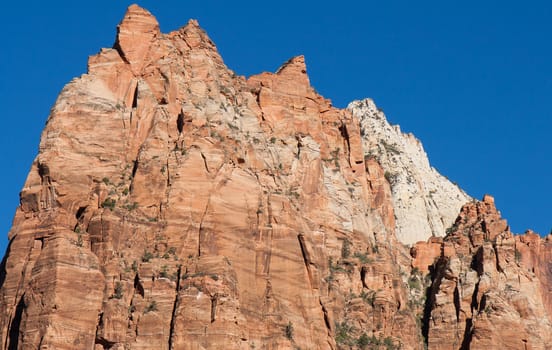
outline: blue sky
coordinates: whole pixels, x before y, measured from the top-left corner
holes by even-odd
[[[204,0],[200,1],[139,1],[157,17],[164,33],[178,28],[195,17],[217,45],[227,65],[239,74],[248,76],[263,71],[275,71],[286,59],[299,54],[305,54],[312,86],[340,107],[355,99],[370,97],[385,111],[389,120],[421,139],[433,165],[472,196],[479,198],[490,192],[515,233],[530,228],[547,235],[552,228],[551,146],[552,120],[552,1],[515,2],[511,1],[326,1],[229,2]],[[4,133],[0,140],[2,171],[0,175],[0,256],[5,250],[8,232],[28,170],[36,154],[41,130],[58,93],[68,81],[86,72],[87,57],[113,44],[117,25],[130,2],[98,0],[93,2],[63,1],[23,1],[4,4],[0,16],[2,51],[0,58],[0,98]]]

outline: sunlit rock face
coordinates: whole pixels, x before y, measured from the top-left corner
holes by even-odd
[[[433,236],[439,237],[445,235],[446,231],[453,223],[461,207],[471,199],[466,193],[439,173],[431,166],[421,143],[414,135],[402,133],[398,125],[389,125],[382,110],[377,108],[371,99],[352,102],[348,107],[352,114],[359,119],[363,138],[363,145],[366,152],[366,157],[375,158],[381,165],[385,171],[386,177],[391,184],[393,203],[396,219],[396,234],[398,239],[405,244],[412,244],[429,238]]]
[[[374,153],[388,129],[369,125],[378,115],[370,101],[356,102],[349,109],[339,110],[311,88],[303,56],[291,58],[275,73],[264,73],[244,79],[226,67],[212,42],[194,20],[175,32],[161,34],[156,19],[147,11],[133,4],[119,26],[115,46],[89,58],[88,73],[68,83],[56,101],[42,135],[39,151],[21,193],[10,237],[10,245],[0,271],[0,349],[355,349],[372,348],[430,349],[460,348],[458,340],[470,348],[519,348],[520,341],[529,348],[543,348],[550,340],[534,334],[551,334],[548,318],[551,303],[546,291],[552,279],[547,268],[550,246],[534,234],[513,238],[488,199],[464,206],[458,219],[449,218],[449,210],[459,212],[461,200],[470,201],[460,190],[452,202],[445,200],[456,192],[428,166],[426,156],[413,139],[396,132],[395,142],[405,141],[397,166],[386,152]],[[416,201],[425,201],[435,188],[446,193],[430,209],[419,206],[399,207],[400,197],[416,191]],[[501,325],[513,318],[520,331],[507,338]],[[416,181],[429,181],[412,188],[401,171],[416,172]],[[456,222],[445,238],[435,237],[409,248],[403,244],[442,235],[449,224]],[[499,272],[489,257],[500,247]],[[453,283],[464,283],[460,300]],[[422,207],[425,220],[411,213]],[[475,306],[466,304],[469,297],[476,300]],[[443,217],[440,229],[433,222]],[[397,179],[386,173],[395,169]]]

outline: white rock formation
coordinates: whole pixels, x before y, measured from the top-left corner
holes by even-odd
[[[390,125],[386,119],[384,113],[376,107],[372,99],[351,102],[347,108],[360,120],[364,151],[366,157],[375,157],[386,172],[386,178],[391,183],[396,220],[396,236],[403,244],[412,244],[418,241],[425,240],[432,236],[444,236],[447,228],[451,226],[459,213],[461,206],[472,199],[456,185],[440,174],[431,165],[420,141],[411,133],[402,133],[398,125]]]

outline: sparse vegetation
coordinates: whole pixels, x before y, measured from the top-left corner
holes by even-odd
[[[111,211],[115,208],[116,204],[116,200],[109,197],[102,202],[101,207],[104,208],[110,209]]]
[[[290,340],[294,339],[293,338],[293,336],[294,330],[293,325],[290,320],[286,326],[285,325],[285,330],[284,330],[286,338]]]
[[[336,322],[335,327],[335,340],[337,344],[344,345],[353,345],[354,343],[353,339],[352,339],[351,334],[354,330],[354,327],[348,324],[346,320],[341,322]]]
[[[358,259],[362,264],[366,264],[371,263],[371,259],[368,257],[366,253],[355,252],[354,255],[354,257]]]
[[[156,301],[154,300],[152,300],[148,306],[144,309],[144,314],[154,311],[156,311],[158,310]]]
[[[392,350],[396,349],[395,344],[394,346],[393,339],[390,337],[385,337],[383,340],[383,344],[386,348],[388,350]]]
[[[350,255],[350,241],[346,239],[342,242],[341,256],[343,259],[347,259]]]
[[[520,251],[516,249],[515,250],[515,260],[517,264],[518,262],[518,265],[521,261],[522,255]]]
[[[377,292],[373,291],[366,292],[364,289],[359,296],[367,303],[372,306],[374,306],[375,301],[376,297],[376,293]]]
[[[112,296],[113,299],[122,299],[123,295],[123,286],[121,282],[116,282],[115,287],[114,293]]]
[[[329,260],[329,264],[330,272],[343,272],[346,270],[338,263],[333,263],[333,260],[330,256]]]
[[[387,143],[386,141],[382,140],[381,139],[381,143],[387,152],[395,154],[397,154],[397,155],[401,153],[400,150],[398,150],[396,145],[392,145]]]
[[[287,193],[288,196],[293,197],[296,199],[299,199],[300,198],[300,194],[295,190],[289,190]]]
[[[328,261],[329,265],[329,274],[325,279],[326,282],[329,283],[333,282],[335,279],[335,273],[338,272],[343,272],[346,270],[338,263],[334,263],[332,257],[329,257]]]
[[[164,278],[168,278],[169,276],[168,271],[168,267],[167,265],[163,265],[161,268],[160,275],[160,277]]]
[[[357,339],[356,344],[360,349],[363,349],[370,344],[370,339],[367,335],[366,333],[362,333],[362,335]]]
[[[131,203],[133,204],[127,204],[123,207],[129,211],[132,211],[138,208],[138,203],[136,202]]]
[[[356,345],[361,349],[365,349],[369,347],[371,349],[382,349],[382,347],[387,350],[396,350],[401,349],[401,345],[395,345],[392,337],[378,338],[373,335],[370,337],[364,332],[356,341]]]
[[[408,281],[409,288],[412,289],[421,290],[422,287],[419,278],[416,276],[411,276]]]
[[[102,181],[105,185],[109,185],[110,183],[110,182],[109,178],[105,177],[101,179],[103,180]]]
[[[384,176],[387,181],[390,185],[390,186],[394,186],[397,182],[399,177],[397,173],[392,173],[389,171],[385,171]]]
[[[146,250],[145,252],[144,250],[144,253],[142,257],[142,262],[148,262],[154,257],[153,253],[150,252]]]

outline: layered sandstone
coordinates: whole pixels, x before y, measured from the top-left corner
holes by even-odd
[[[194,20],[178,31],[163,35],[153,15],[133,4],[119,26],[115,46],[89,58],[88,73],[70,82],[62,91],[51,112],[40,143],[40,149],[21,194],[21,200],[10,235],[10,246],[2,277],[0,336],[2,348],[109,349],[289,348],[332,349],[354,343],[363,335],[414,348],[421,337],[413,316],[406,311],[406,289],[399,276],[399,265],[408,264],[408,255],[394,238],[394,213],[389,186],[377,161],[365,160],[358,119],[345,110],[336,109],[310,86],[303,56],[288,61],[275,73],[265,73],[246,79],[236,75],[225,66],[214,45]]]
[[[263,73],[246,79],[227,69],[212,42],[195,20],[178,30],[164,35],[152,14],[133,4],[119,26],[115,46],[89,58],[88,72],[68,84],[57,99],[42,135],[39,152],[25,183],[10,234],[10,245],[0,271],[0,349],[365,349],[518,348],[522,343],[534,349],[545,348],[550,330],[551,299],[546,292],[552,281],[547,265],[552,249],[536,234],[512,237],[490,198],[466,205],[447,236],[407,248],[397,239],[396,228],[407,227],[408,216],[398,216],[395,183],[386,175],[385,156],[368,157],[374,146],[366,127],[366,116],[359,117],[357,109],[339,110],[311,88],[303,56],[291,58],[275,73]],[[512,322],[521,332],[509,334],[505,322]],[[444,216],[448,209],[436,209],[435,218]],[[426,231],[419,234],[425,237],[437,233]]]

